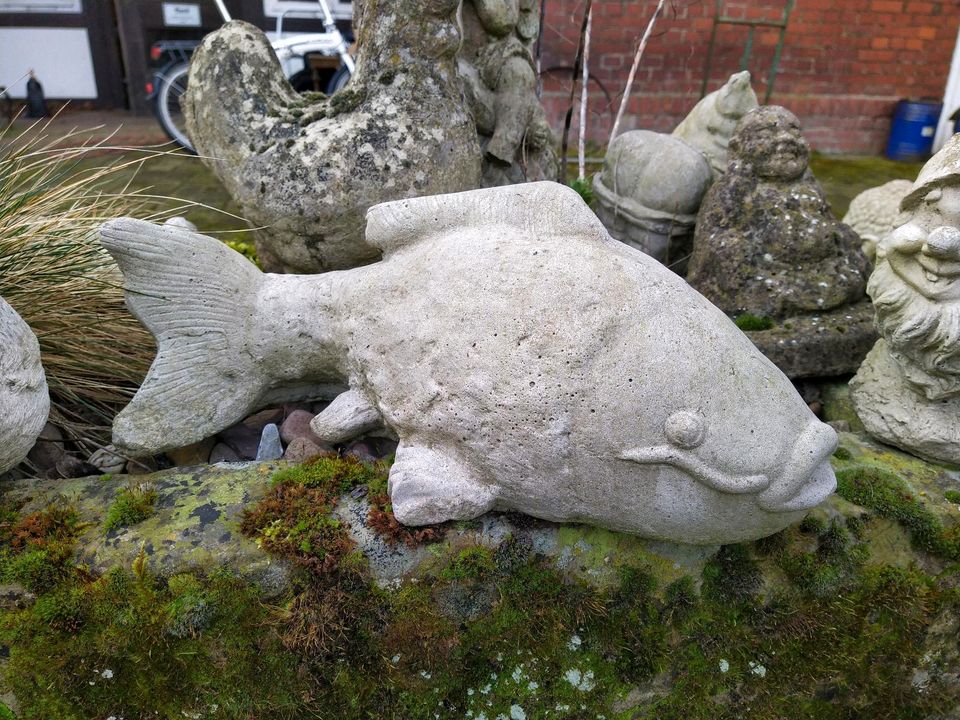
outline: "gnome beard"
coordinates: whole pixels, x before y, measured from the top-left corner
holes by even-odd
[[[960,300],[931,301],[902,279],[891,267],[889,262],[881,261],[871,275],[867,289],[875,308],[878,329],[886,341],[890,354],[901,368],[908,383],[917,391],[930,400],[939,400],[960,394]]]

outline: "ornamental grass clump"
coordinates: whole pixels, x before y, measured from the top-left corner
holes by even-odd
[[[38,123],[16,136],[9,130],[0,133],[0,295],[20,314],[37,336],[51,397],[51,419],[81,451],[89,452],[106,443],[114,414],[129,401],[145,374],[154,355],[154,339],[124,308],[121,275],[111,257],[100,246],[97,230],[102,222],[125,214],[155,221],[183,210],[184,204],[161,211],[161,198],[128,187],[139,165],[160,152],[138,153],[136,158],[106,154],[124,149],[107,145],[109,138],[93,139],[89,131],[47,137],[49,125]]]

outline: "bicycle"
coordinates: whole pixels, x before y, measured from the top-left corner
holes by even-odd
[[[349,51],[348,41],[337,27],[326,0],[317,0],[320,7],[311,16],[321,15],[326,32],[303,34],[283,38],[283,20],[290,15],[303,15],[303,11],[284,11],[278,16],[274,39],[271,43],[291,86],[298,92],[319,91],[331,95],[347,84],[354,70],[354,63]],[[196,152],[185,131],[184,117],[180,105],[180,100],[187,87],[190,58],[200,41],[162,41],[152,44],[150,52],[151,60],[162,65],[154,73],[152,82],[147,84],[147,100],[152,104],[155,116],[168,137],[189,152]],[[225,23],[232,18],[221,0],[214,0]],[[333,66],[328,62],[334,58],[340,58]]]

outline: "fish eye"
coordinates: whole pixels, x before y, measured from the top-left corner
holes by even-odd
[[[705,419],[699,412],[688,410],[681,410],[670,415],[665,422],[664,429],[667,439],[674,445],[687,449],[694,448],[702,444],[706,436],[707,424]]]

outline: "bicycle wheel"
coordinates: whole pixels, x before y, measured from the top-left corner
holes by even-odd
[[[349,81],[351,76],[351,72],[345,65],[341,65],[334,74],[327,88],[327,94],[332,95],[336,92],[344,87]]]
[[[190,152],[195,154],[195,150],[186,133],[185,126],[185,119],[180,105],[181,99],[187,88],[187,83],[189,63],[181,63],[170,68],[168,72],[162,73],[162,79],[157,92],[154,109],[161,126],[169,137],[182,147]]]

